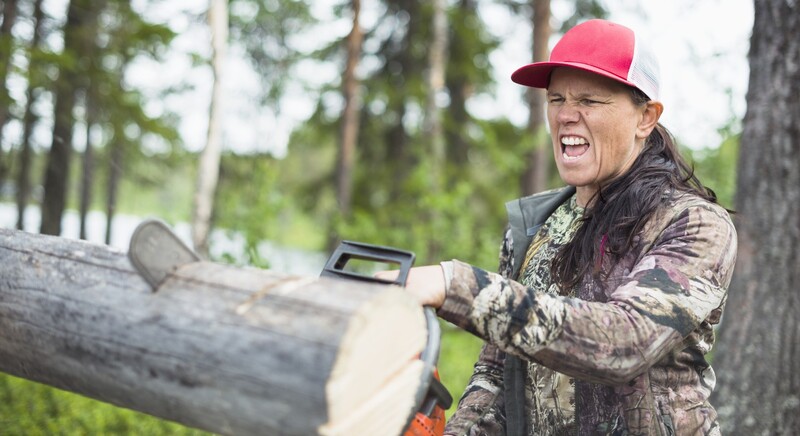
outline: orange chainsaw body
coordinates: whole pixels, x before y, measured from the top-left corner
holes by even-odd
[[[445,409],[438,404],[434,408],[433,412],[429,416],[421,412],[417,412],[403,436],[443,436],[446,422],[445,413]],[[439,380],[438,370],[434,370],[434,377]]]

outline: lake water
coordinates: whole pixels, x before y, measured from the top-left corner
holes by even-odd
[[[258,244],[258,255],[269,263],[271,270],[287,274],[314,276],[318,275],[323,267],[327,257],[322,253],[279,246],[268,241]],[[210,236],[211,257],[218,258],[223,254],[228,254],[236,261],[242,262],[245,258],[245,242],[243,237],[234,231],[214,230]],[[145,217],[117,214],[113,218],[111,246],[127,252],[130,239],[136,227]],[[99,244],[104,244],[106,228],[106,215],[96,210],[87,214],[87,241]],[[75,239],[79,237],[80,220],[77,211],[67,210],[62,219],[62,237]],[[18,215],[16,205],[9,203],[0,203],[0,228],[15,229]],[[27,207],[24,219],[24,230],[38,234],[40,224],[40,210],[36,205]],[[191,247],[190,227],[189,223],[178,223],[172,226],[174,232]]]

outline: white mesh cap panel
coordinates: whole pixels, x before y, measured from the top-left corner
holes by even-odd
[[[645,93],[651,100],[659,100],[659,91],[660,71],[658,61],[654,54],[642,41],[638,34],[635,34],[634,52],[632,62],[627,79]]]

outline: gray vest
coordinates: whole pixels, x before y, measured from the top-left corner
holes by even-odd
[[[529,245],[533,237],[549,216],[565,201],[575,193],[575,187],[568,187],[550,191],[519,199],[506,203],[511,233],[514,267],[510,278],[517,279]],[[512,436],[520,436],[527,435],[525,404],[526,361],[507,353],[504,366],[504,386],[506,421],[506,434]]]

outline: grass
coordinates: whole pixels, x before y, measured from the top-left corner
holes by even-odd
[[[208,434],[199,431],[133,411],[97,401],[78,395],[8,375],[0,374],[0,435],[7,436],[68,435],[199,435]]]
[[[0,373],[0,436],[76,435],[174,435],[178,436],[203,435],[207,433],[137,412],[115,406],[41,384]],[[439,370],[442,381],[454,397],[454,405],[447,412],[448,417],[452,415],[458,400],[468,381],[482,342],[469,334],[444,324],[439,364]]]
[[[459,399],[471,377],[474,363],[477,359],[483,342],[469,333],[448,325],[443,325],[443,330],[442,342],[438,367],[441,380],[453,397],[453,406],[445,412],[448,419],[454,412]]]

